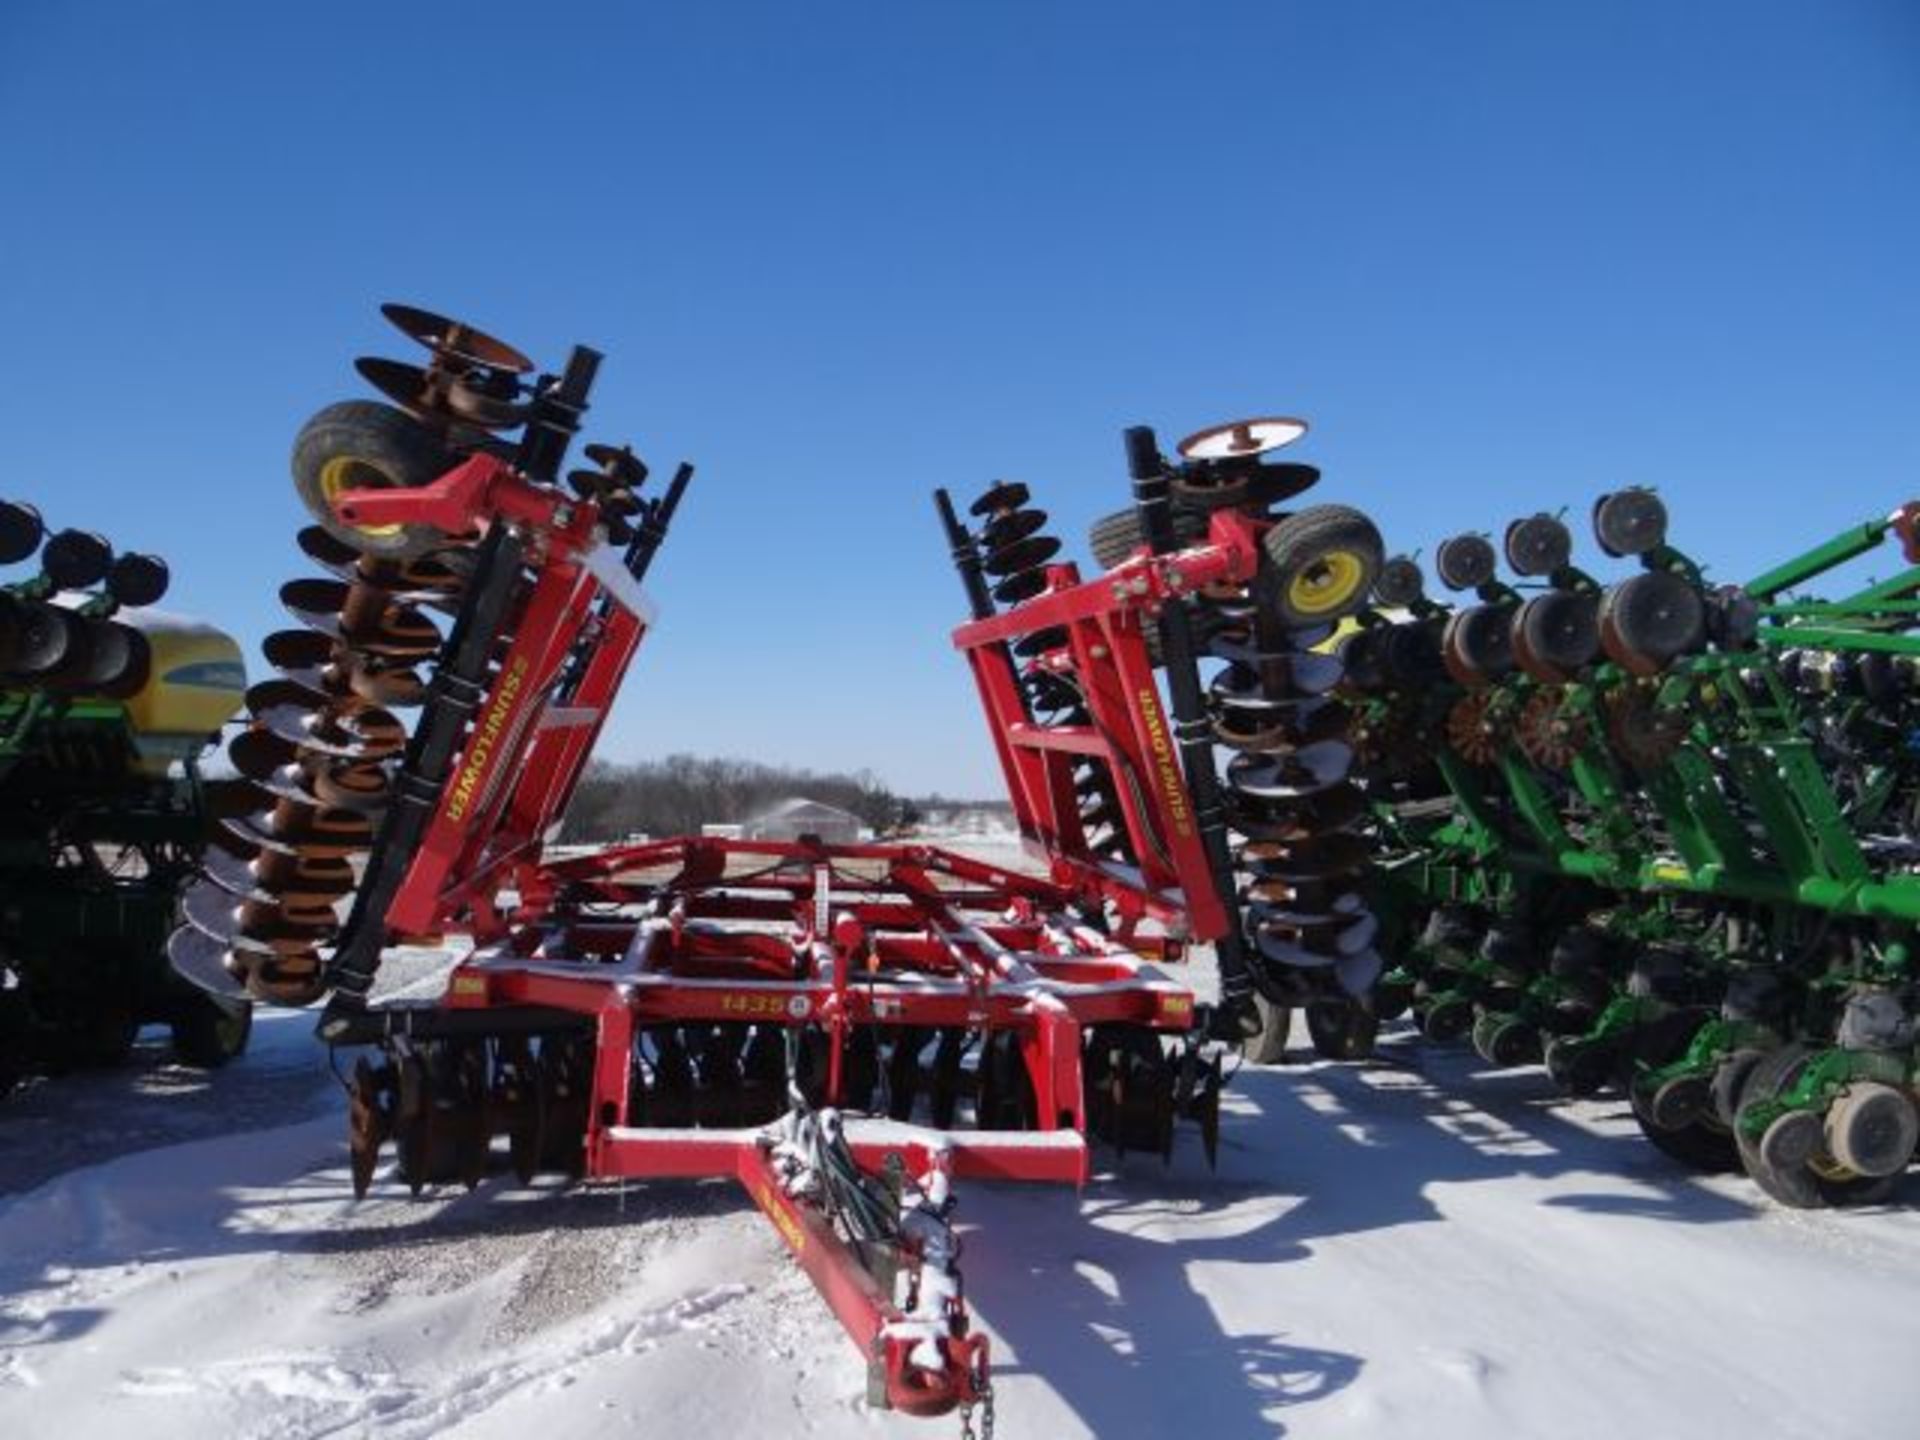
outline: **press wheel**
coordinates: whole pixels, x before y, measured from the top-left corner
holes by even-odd
[[[1819,1115],[1797,1110],[1777,1117],[1758,1138],[1750,1138],[1737,1118],[1734,1134],[1741,1162],[1760,1188],[1781,1204],[1800,1209],[1871,1203],[1883,1198],[1892,1189],[1896,1177],[1864,1177],[1845,1170],[1824,1153],[1825,1140]],[[1752,1068],[1741,1094],[1740,1117],[1752,1106],[1787,1093],[1818,1052],[1803,1043],[1792,1043],[1772,1052]]]

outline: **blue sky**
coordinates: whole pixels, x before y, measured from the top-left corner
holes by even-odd
[[[276,585],[302,569],[285,455],[307,413],[359,391],[353,356],[402,352],[374,311],[387,298],[460,314],[554,364],[574,339],[607,351],[592,432],[702,469],[650,585],[663,609],[602,747],[618,759],[683,749],[877,771],[900,787],[992,794],[1000,783],[964,670],[946,640],[963,607],[927,497],[936,484],[972,494],[1000,475],[1028,480],[1080,555],[1086,522],[1126,501],[1118,431],[1147,421],[1168,437],[1246,413],[1301,413],[1315,423],[1299,454],[1326,469],[1319,497],[1367,507],[1399,549],[1632,482],[1658,485],[1676,514],[1675,536],[1730,579],[1920,491],[1920,7],[1911,0],[1181,4],[874,3],[522,6],[10,3],[0,6],[0,492],[174,562],[174,606],[222,621],[251,647],[278,622]]]

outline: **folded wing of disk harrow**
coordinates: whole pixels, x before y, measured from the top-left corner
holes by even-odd
[[[219,847],[183,906],[186,921],[169,944],[175,968],[207,989],[300,1005],[330,992],[342,1012],[360,1005],[389,940],[459,930],[483,937],[500,931],[499,896],[543,853],[652,613],[639,586],[692,473],[683,465],[661,498],[639,498],[647,469],[627,448],[587,445],[591,467],[560,473],[586,405],[600,356],[576,347],[561,373],[535,375],[524,355],[471,327],[405,306],[385,306],[386,317],[430,352],[425,367],[367,358],[357,367],[388,401],[347,400],[319,412],[302,428],[292,452],[295,487],[315,519],[299,543],[325,576],[288,582],[279,597],[294,626],[269,636],[263,650],[279,675],[247,692],[251,724],[232,740],[228,755],[244,781],[226,796]]]
[[[1362,887],[1370,847],[1356,831],[1366,806],[1347,776],[1354,759],[1347,706],[1333,695],[1344,665],[1326,649],[1342,621],[1363,607],[1382,562],[1382,539],[1365,514],[1338,503],[1283,508],[1320,479],[1315,467],[1264,458],[1306,432],[1304,421],[1275,417],[1218,426],[1187,437],[1169,459],[1145,428],[1127,432],[1127,453],[1136,505],[1095,522],[1091,549],[1106,573],[1090,581],[1062,563],[1024,484],[999,483],[970,506],[971,529],[942,492],[938,503],[976,620],[954,636],[972,668],[1024,836],[1060,877],[1129,926],[1150,919],[1215,947],[1221,974],[1220,1033],[1258,1037],[1255,996],[1270,1008],[1317,1003],[1348,1010],[1381,969]]]

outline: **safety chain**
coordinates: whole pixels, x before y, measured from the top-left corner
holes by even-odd
[[[977,1433],[974,1424],[975,1401],[969,1401],[960,1406],[961,1440],[993,1440],[995,1429],[995,1396],[991,1381],[983,1377],[977,1377],[974,1392],[979,1408],[980,1427]]]

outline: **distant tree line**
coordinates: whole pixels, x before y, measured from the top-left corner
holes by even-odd
[[[913,827],[932,809],[960,804],[937,796],[911,798],[898,795],[870,771],[822,772],[739,759],[674,754],[655,760],[624,764],[594,762],[583,776],[568,811],[562,837],[567,842],[608,842],[636,832],[658,837],[698,833],[703,825],[745,822],[789,798],[802,797],[849,811],[878,835]]]

